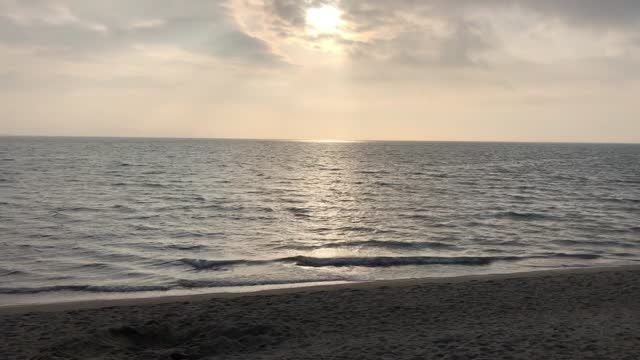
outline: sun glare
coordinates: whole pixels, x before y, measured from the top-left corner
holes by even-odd
[[[324,5],[320,7],[312,8],[307,9],[306,16],[306,21],[309,28],[312,32],[319,34],[328,34],[337,32],[341,21],[341,14],[340,10],[333,6],[328,5]]]

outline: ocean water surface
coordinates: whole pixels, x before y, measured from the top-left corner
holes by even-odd
[[[1,137],[0,142],[0,305],[22,302],[222,291],[244,291],[268,287],[298,286],[307,284],[525,271],[540,269],[638,264],[640,260],[640,145],[395,142],[365,142],[341,143],[281,141]]]

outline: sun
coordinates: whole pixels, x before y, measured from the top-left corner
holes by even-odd
[[[308,30],[312,33],[319,34],[327,34],[336,33],[341,23],[341,13],[339,9],[330,5],[322,5],[324,6],[306,9],[306,22],[308,26]]]

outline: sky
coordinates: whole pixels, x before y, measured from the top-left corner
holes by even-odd
[[[563,141],[572,142],[640,142],[640,0],[135,0],[0,0],[0,134],[29,135],[187,137],[373,140]]]

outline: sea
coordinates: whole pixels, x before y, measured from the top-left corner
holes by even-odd
[[[94,299],[141,297],[218,292],[237,292],[286,287],[379,280],[519,272],[548,269],[594,267],[640,264],[640,145],[440,142],[361,142],[31,137],[0,137],[0,305]]]

